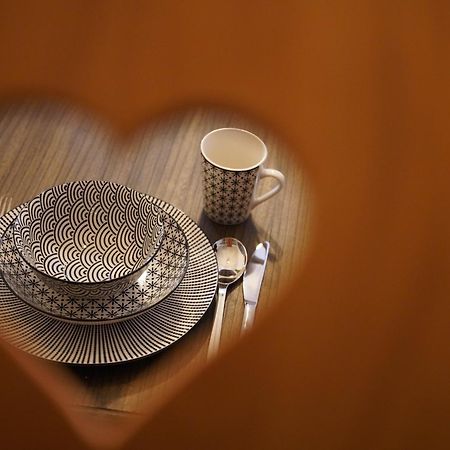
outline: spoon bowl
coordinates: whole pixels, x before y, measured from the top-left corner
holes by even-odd
[[[219,278],[219,284],[224,284],[228,285],[233,283],[239,279],[245,271],[247,260],[247,253],[243,244],[238,240],[234,238],[222,238],[214,243],[213,248],[216,254],[218,264]]]

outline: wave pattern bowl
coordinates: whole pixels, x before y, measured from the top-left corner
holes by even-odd
[[[20,255],[38,277],[51,288],[71,297],[89,299],[112,295],[125,289],[136,281],[146,269],[159,247],[164,236],[164,222],[161,210],[145,195],[125,186],[105,181],[77,181],[53,187],[43,192],[26,204],[16,219],[14,229],[14,243]]]

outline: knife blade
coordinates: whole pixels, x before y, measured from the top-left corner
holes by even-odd
[[[270,248],[270,243],[267,241],[258,244],[247,265],[243,280],[244,308],[244,314],[242,323],[241,332],[249,331],[253,323],[256,309],[258,303],[259,295],[264,275]]]

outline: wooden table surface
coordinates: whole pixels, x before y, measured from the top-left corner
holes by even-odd
[[[268,240],[271,244],[271,251],[261,293],[255,323],[263,318],[270,321],[270,312],[276,303],[285,281],[289,279],[306,253],[311,209],[311,191],[301,169],[290,158],[282,142],[263,126],[237,113],[210,108],[191,108],[159,119],[136,130],[134,134],[126,138],[117,136],[108,126],[84,111],[60,103],[48,101],[27,101],[1,106],[0,114],[0,195],[12,195],[14,207],[30,199],[48,187],[68,181],[83,179],[102,179],[124,184],[173,204],[197,222],[212,243],[222,236],[234,236],[242,240],[250,255],[259,241]],[[138,361],[110,366],[66,366],[80,383],[71,407],[81,413],[112,420],[142,414],[148,404],[160,400],[189,373],[194,373],[206,364],[207,347],[215,308],[211,307],[199,323],[177,343],[159,354]],[[286,175],[287,184],[280,194],[254,209],[250,219],[240,226],[221,226],[210,221],[202,212],[200,140],[211,129],[230,126],[247,129],[259,135],[267,144],[269,151],[267,166],[279,169]],[[243,302],[241,282],[229,288],[222,334],[221,351],[238,343],[243,312]],[[263,191],[271,185],[271,180],[263,179],[260,187]]]

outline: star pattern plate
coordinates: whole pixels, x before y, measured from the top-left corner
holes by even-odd
[[[72,364],[109,364],[129,361],[152,355],[170,346],[191,330],[203,316],[214,298],[218,281],[218,273],[216,259],[211,245],[205,235],[196,223],[175,207],[161,200],[155,202],[176,221],[185,234],[189,249],[189,261],[186,273],[178,287],[165,299],[153,307],[140,314],[121,321],[105,322],[98,324],[80,324],[52,317],[23,301],[11,290],[1,276],[0,281],[0,334],[13,345],[35,356],[53,361]],[[17,214],[17,208],[0,218],[0,233],[3,233]]]
[[[186,271],[188,263],[188,249],[186,237],[176,221],[163,211],[161,215],[165,231],[164,238],[155,256],[150,263],[147,269],[137,282],[119,294],[102,298],[81,298],[69,296],[54,290],[36,275],[25,262],[14,245],[13,231],[14,222],[7,228],[0,244],[0,267],[5,281],[16,295],[34,307],[54,316],[68,320],[94,323],[99,321],[112,320],[122,320],[155,305],[173,291],[179,284]]]

